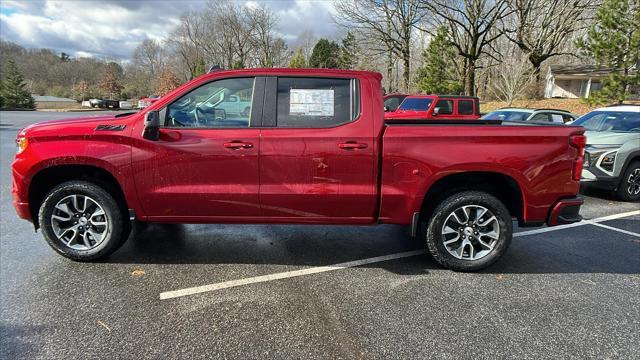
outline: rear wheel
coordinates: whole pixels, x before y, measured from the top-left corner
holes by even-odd
[[[83,181],[70,181],[56,186],[45,198],[40,208],[39,219],[43,234],[49,245],[58,253],[68,258],[78,261],[90,261],[106,257],[118,249],[124,242],[128,236],[129,230],[125,223],[125,218],[121,209],[113,197],[102,188],[92,183]]]
[[[465,191],[453,195],[447,198],[438,205],[426,226],[426,242],[428,250],[439,264],[447,268],[458,271],[476,271],[484,268],[494,263],[505,253],[512,239],[512,221],[508,210],[502,202],[488,193],[477,191]]]
[[[628,165],[625,171],[622,179],[617,191],[617,194],[620,199],[624,201],[636,201],[640,200],[640,161],[634,161]]]

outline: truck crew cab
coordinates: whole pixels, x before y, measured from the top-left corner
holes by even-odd
[[[582,200],[577,197],[585,140],[582,127],[548,125],[514,126],[498,122],[432,121],[385,124],[380,73],[321,69],[247,69],[209,73],[190,81],[138,113],[41,123],[29,126],[17,135],[18,152],[12,166],[14,204],[18,214],[40,228],[49,246],[62,255],[75,260],[88,261],[105,257],[117,250],[127,238],[134,222],[163,223],[267,223],[372,225],[383,223],[409,225],[441,265],[459,271],[478,270],[491,264],[504,254],[512,238],[512,218],[524,226],[547,224],[551,226],[581,220],[578,213]],[[234,95],[250,102],[250,110],[231,113],[223,110]]]

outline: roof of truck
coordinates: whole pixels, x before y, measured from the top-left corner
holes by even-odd
[[[265,73],[270,74],[302,75],[309,74],[316,74],[341,76],[354,75],[363,75],[376,77],[382,80],[382,74],[378,72],[357,70],[328,69],[322,68],[246,68],[244,69],[239,69],[219,70],[201,75],[204,76],[213,76],[217,77],[221,74],[227,75],[255,74]]]

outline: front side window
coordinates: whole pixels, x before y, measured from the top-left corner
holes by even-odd
[[[359,114],[359,97],[357,93],[357,81],[350,79],[324,78],[279,77],[277,87],[277,127],[306,128],[317,128],[338,126],[355,120]]]
[[[254,84],[254,78],[230,78],[211,82],[201,86],[182,96],[167,107],[165,126],[170,127],[203,128],[229,128],[248,127],[250,123],[251,108]]]
[[[435,108],[438,108],[438,114],[448,115],[453,113],[453,101],[451,100],[439,100],[436,104]]]
[[[434,99],[424,98],[405,98],[403,102],[400,105],[398,109],[408,111],[427,111],[431,105]]]

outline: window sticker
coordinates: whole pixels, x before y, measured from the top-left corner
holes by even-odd
[[[290,89],[290,106],[289,113],[290,115],[311,116],[334,116],[334,89]]]

